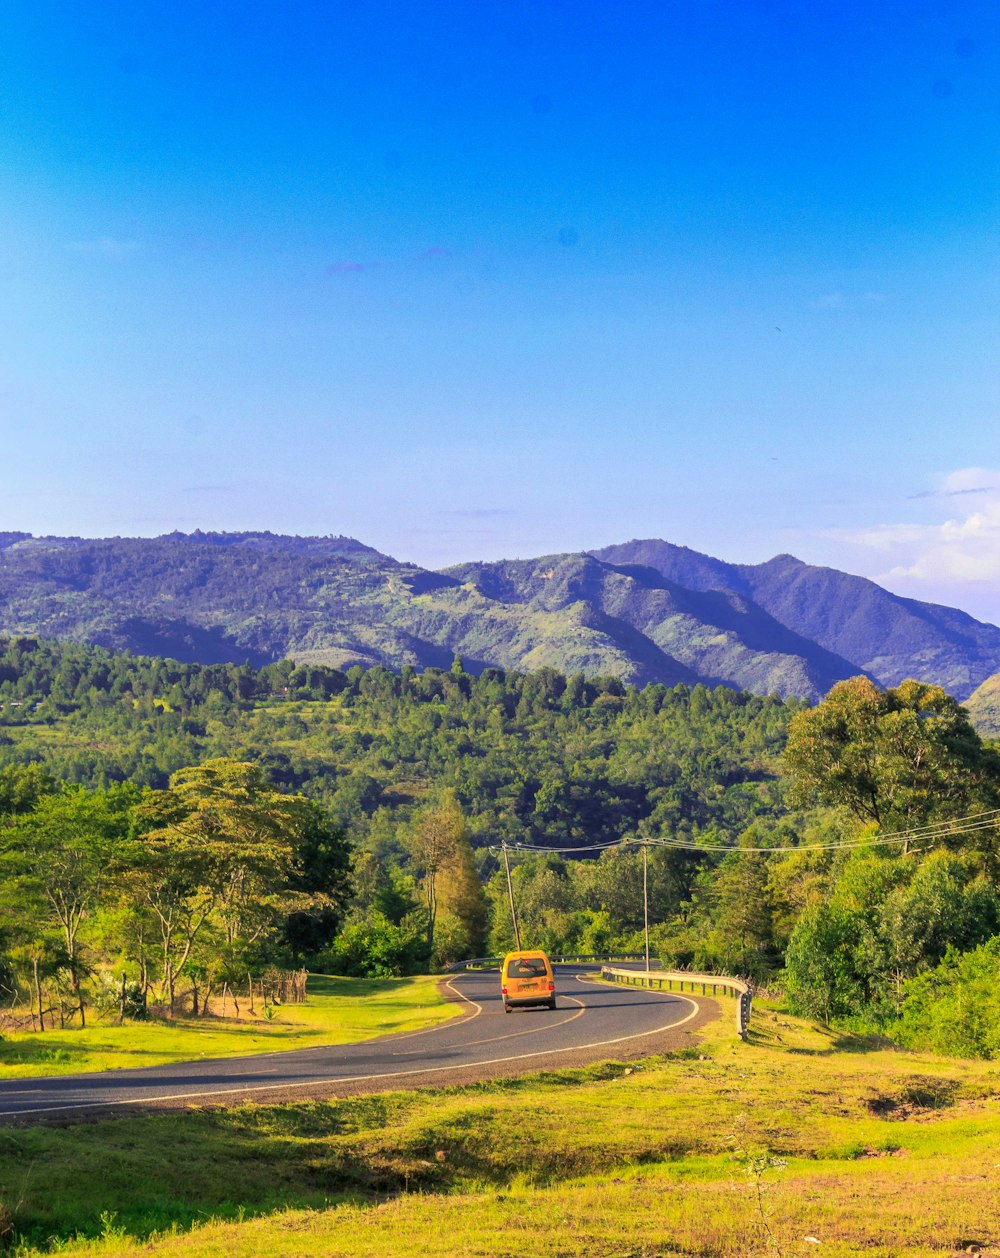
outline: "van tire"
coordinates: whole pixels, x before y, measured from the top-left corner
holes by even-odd
[[[512,1010],[510,1004],[504,1003],[504,1010],[505,1014],[510,1014]]]
[[[548,1008],[554,1011],[557,1007],[556,999],[554,996],[548,1003]]]

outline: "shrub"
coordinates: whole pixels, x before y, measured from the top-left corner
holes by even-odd
[[[102,1017],[111,1018],[120,1016],[122,1012],[122,989],[121,980],[108,972],[100,976],[92,997],[92,1003]],[[145,994],[140,984],[136,982],[126,981],[125,986],[124,1013],[126,1018],[136,1021],[145,1020],[149,1017]]]
[[[893,1038],[905,1046],[964,1057],[993,1058],[1000,1056],[1000,935],[970,952],[950,951],[936,968],[916,976],[905,984],[902,1014],[892,1030]]]
[[[418,911],[407,915],[399,925],[394,923],[374,909],[362,920],[348,924],[330,947],[317,958],[318,967],[330,973],[361,977],[389,977],[418,973],[428,968],[429,960],[426,937],[426,916]]]

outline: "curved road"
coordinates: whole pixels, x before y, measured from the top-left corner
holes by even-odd
[[[461,974],[446,985],[466,1007],[461,1015],[432,1028],[352,1044],[98,1073],[0,1081],[0,1124],[102,1116],[118,1107],[159,1108],[203,1104],[237,1105],[251,1099],[260,1101],[301,1100],[420,1086],[451,1086],[528,1071],[580,1065],[596,1060],[637,1056],[680,1046],[695,1028],[715,1016],[715,1005],[674,993],[613,986],[596,981],[595,967],[557,966],[557,1010],[527,1009],[504,1015],[496,971]]]

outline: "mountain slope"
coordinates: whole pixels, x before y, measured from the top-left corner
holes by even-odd
[[[623,650],[637,634],[697,677],[766,693],[813,695],[823,693],[833,682],[857,671],[846,661],[795,635],[745,599],[724,593],[694,591],[667,580],[650,568],[607,565],[589,555],[571,555],[496,564],[468,564],[447,570],[447,574],[509,606],[548,612],[574,606],[591,608],[591,623]],[[635,680],[667,680],[660,675],[648,676],[639,668]]]
[[[974,727],[982,738],[1000,739],[1000,671],[981,683],[965,703]]]
[[[0,536],[0,631],[75,640],[141,653],[165,654],[189,662],[264,662],[286,656],[343,668],[357,663],[448,667],[455,652],[476,672],[489,664],[515,670],[551,666],[567,673],[614,674],[631,683],[707,683],[815,699],[838,680],[865,670],[886,685],[912,674],[940,682],[963,697],[1000,666],[1000,631],[954,610],[897,598],[868,581],[781,556],[762,565],[734,565],[659,541],[632,542],[593,553],[556,555],[529,560],[461,564],[440,573],[402,562],[347,537],[301,538],[262,533],[168,535],[152,539],[37,538],[9,532]]]
[[[790,555],[781,555],[759,565],[732,565],[665,542],[650,540],[631,542],[592,552],[597,558],[620,565],[643,564],[671,579],[701,590],[716,589],[745,594],[782,625],[853,664],[856,671],[865,671],[882,685],[894,685],[907,677],[936,682],[963,699],[1000,664],[1000,628],[978,621],[960,610],[896,596],[869,580],[832,569],[808,565]]]

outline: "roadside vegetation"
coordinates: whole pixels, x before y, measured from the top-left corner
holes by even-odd
[[[511,1079],[470,1087],[295,1104],[140,1116],[61,1129],[0,1130],[1,1194],[15,1251],[23,1258],[50,1253],[121,1255],[144,1253],[203,1258],[239,1255],[489,1256],[658,1255],[872,1254],[879,1258],[937,1258],[998,1245],[996,1108],[1000,1073],[995,1065],[893,1051],[869,1039],[837,1034],[770,1004],[759,1006],[749,1045],[733,1040],[728,1018],[708,1026],[703,1043],[670,1056]]]
[[[227,1017],[130,1020],[121,1025],[110,1019],[71,1033],[64,1031],[6,1033],[0,1043],[0,1078],[29,1077],[160,1065],[203,1058],[226,1057],[347,1043],[434,1025],[460,1012],[460,1007],[441,996],[438,979],[429,976],[391,979],[362,979],[309,975],[307,1002],[276,1006],[258,1005],[252,1014],[244,1002],[239,1017]]]
[[[552,951],[634,950],[642,943],[644,851],[654,952],[669,964],[748,975],[775,997],[758,1003],[750,1044],[734,1041],[727,1016],[693,1049],[667,1057],[430,1092],[132,1117],[59,1130],[0,1128],[0,1243],[17,1254],[314,1255],[626,1256],[863,1253],[892,1258],[990,1251],[996,1233],[1000,1009],[994,986],[1000,944],[1000,758],[943,690],[911,681],[883,692],[864,677],[841,683],[815,708],[700,686],[628,688],[615,679],[450,670],[338,670],[291,664],[203,668],[17,639],[0,656],[0,1073],[9,1077],[324,1043],[425,1024],[452,1012],[417,975],[456,958],[509,947],[513,929],[497,844],[508,843],[522,936]],[[335,977],[313,981],[306,1004],[274,999],[306,968]],[[586,845],[624,841],[597,854]]]
[[[499,844],[508,844],[523,938],[552,952],[636,951],[643,945],[644,842],[653,949],[667,964],[739,974],[786,993],[796,1012],[905,1045],[990,1057],[1000,1049],[1000,1007],[987,991],[1000,924],[1000,754],[974,731],[964,710],[940,688],[911,681],[883,691],[864,676],[840,683],[815,707],[698,685],[625,687],[619,679],[486,670],[474,677],[457,658],[450,670],[335,669],[303,664],[197,666],[117,655],[97,648],[13,638],[0,644],[0,1033],[143,1019],[218,1019],[236,993],[303,969],[365,978],[425,973],[456,959],[509,948],[514,938]]]

